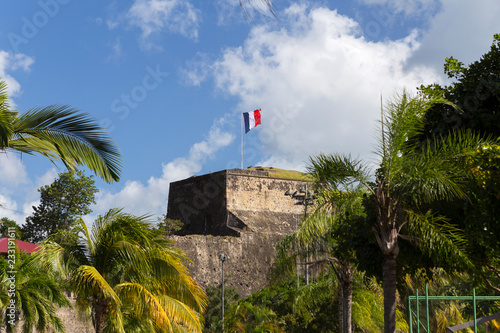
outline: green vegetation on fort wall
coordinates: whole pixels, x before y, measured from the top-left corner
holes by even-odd
[[[311,176],[306,173],[300,172],[301,171],[289,170],[282,169],[271,167],[263,167],[257,166],[255,167],[248,167],[247,170],[266,171],[269,173],[269,177],[288,179],[301,180],[308,181],[312,181],[312,180]]]

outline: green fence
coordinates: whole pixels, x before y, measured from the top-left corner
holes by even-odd
[[[500,300],[500,296],[477,296],[474,288],[473,291],[472,296],[428,296],[428,287],[426,284],[425,291],[425,295],[419,295],[418,290],[416,290],[416,295],[408,297],[409,329],[410,333],[430,332],[429,307],[429,301],[469,301],[473,303],[473,320],[470,322],[455,326],[452,328],[448,328],[448,332],[454,332],[461,329],[474,326],[474,333],[477,333],[477,325],[487,321],[500,318],[500,314],[498,314],[478,319],[476,312],[476,302],[481,301],[496,301]],[[421,302],[425,302],[425,322],[420,321]],[[416,331],[412,328],[416,324]]]

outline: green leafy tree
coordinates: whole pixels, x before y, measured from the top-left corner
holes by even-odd
[[[60,269],[77,297],[77,306],[80,310],[90,313],[96,333],[107,332],[167,332],[187,330],[193,332],[202,332],[202,321],[201,317],[206,305],[205,293],[189,275],[181,260],[187,259],[181,252],[143,217],[135,217],[113,208],[95,221],[90,233],[82,221],[83,234],[78,242],[63,244],[47,241],[39,253],[40,260]]]
[[[206,292],[208,301],[206,310],[204,316],[204,328],[203,332],[208,333],[217,333],[222,331],[221,298],[222,291],[220,285],[216,287],[211,285],[206,287]],[[240,298],[240,294],[236,288],[225,288],[224,293],[224,305],[225,309],[226,309],[236,303]]]
[[[422,136],[429,138],[441,135],[446,135],[451,129],[470,129],[485,134],[491,134],[496,137],[500,136],[500,92],[500,34],[496,34],[489,52],[483,55],[480,60],[474,62],[467,66],[453,57],[447,58],[445,65],[445,74],[454,81],[448,86],[441,86],[436,84],[419,87],[423,92],[430,95],[438,94],[455,104],[458,108],[442,104],[436,105],[428,111],[425,117],[426,123]]]
[[[27,217],[26,222],[21,229],[24,236],[28,241],[37,243],[60,231],[70,231],[75,228],[78,228],[78,222],[80,217],[91,213],[90,205],[95,204],[95,195],[98,191],[95,185],[95,181],[91,177],[87,177],[81,170],[76,173],[68,172],[60,173],[58,178],[50,185],[42,186],[39,190],[41,197],[41,202],[37,207],[33,207],[33,214]]]
[[[15,229],[17,235],[16,239],[23,239],[23,238],[21,234],[19,225],[13,220],[9,219],[10,218],[2,217],[4,218],[0,218],[0,237],[5,238],[3,237],[8,237],[7,233],[10,227]]]
[[[158,222],[157,223],[158,229],[169,234],[173,234],[176,232],[181,230],[184,224],[183,223],[180,219],[173,219],[167,218],[167,214],[163,214],[162,217],[157,218]]]
[[[242,332],[269,333],[273,332],[280,333],[285,331],[278,326],[278,319],[275,313],[267,307],[258,307],[249,302],[243,301],[238,301],[229,308],[227,312],[227,319],[225,319],[225,331],[230,332]]]
[[[436,84],[420,88],[422,92],[428,94],[440,94],[458,106],[460,110],[444,105],[436,105],[427,112],[425,129],[420,137],[421,141],[430,140],[452,129],[467,129],[487,136],[500,137],[500,49],[500,35],[496,34],[490,49],[479,60],[467,65],[452,57],[445,60],[445,72],[452,81],[450,85],[444,87]],[[498,167],[500,160],[500,150],[498,145],[485,145],[468,154],[467,167],[475,179],[470,181],[467,187],[468,200],[456,200],[451,203],[438,203],[431,208],[454,220],[467,236],[467,252],[475,266],[475,271],[491,289],[500,292],[500,260],[498,256],[500,247],[497,236],[500,232],[500,174]]]
[[[43,270],[38,260],[33,256],[28,254],[16,252],[16,254],[7,258],[0,257],[0,308],[2,311],[2,318],[7,332],[20,332],[15,328],[22,325],[21,330],[23,333],[38,332],[64,332],[64,326],[60,318],[56,317],[56,310],[62,306],[69,306],[69,302],[61,289],[50,272]]]
[[[60,161],[70,170],[74,170],[78,166],[86,166],[98,176],[108,182],[118,181],[121,167],[121,155],[118,149],[111,139],[103,130],[100,125],[86,114],[72,107],[59,105],[53,105],[45,107],[36,107],[22,114],[16,111],[10,110],[7,92],[7,86],[4,81],[0,81],[0,150],[5,152],[14,151],[33,155],[39,154],[48,158],[53,162]]]
[[[424,114],[437,103],[451,104],[442,97],[417,96],[412,98],[404,91],[384,108],[380,125],[377,154],[381,163],[373,176],[367,163],[342,154],[318,155],[314,159],[320,161],[324,168],[321,173],[328,176],[329,181],[341,190],[355,183],[361,184],[373,197],[377,217],[375,225],[371,228],[383,256],[384,326],[384,333],[394,333],[396,328],[397,282],[397,262],[400,238],[417,241],[422,250],[435,253],[457,263],[470,264],[463,250],[463,239],[459,235],[457,228],[449,224],[446,219],[437,216],[425,208],[426,204],[435,200],[447,199],[465,196],[464,185],[469,175],[464,165],[465,152],[475,150],[484,143],[481,139],[468,132],[457,132],[421,146],[410,139],[422,134],[425,125]]]

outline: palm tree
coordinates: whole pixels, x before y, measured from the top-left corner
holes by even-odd
[[[398,242],[399,238],[418,241],[419,246],[426,251],[432,251],[457,262],[469,263],[461,247],[464,240],[457,235],[457,230],[444,219],[436,216],[423,208],[426,203],[436,200],[465,196],[463,189],[464,181],[469,175],[466,168],[462,167],[459,162],[465,158],[464,152],[476,149],[482,145],[483,141],[469,132],[458,132],[418,145],[416,140],[411,140],[424,130],[424,113],[437,103],[451,104],[441,97],[411,96],[404,91],[383,109],[379,132],[377,153],[380,164],[374,175],[370,172],[370,164],[343,154],[318,155],[311,159],[312,166],[317,171],[320,182],[328,183],[331,188],[342,191],[350,187],[363,187],[373,196],[377,213],[377,222],[371,227],[383,255],[384,333],[394,333],[396,329],[396,266],[399,249]]]
[[[322,175],[320,170],[310,165],[309,173],[315,181],[315,194],[317,199],[314,212],[304,219],[296,234],[299,244],[307,244],[306,248],[310,247],[316,252],[322,252],[327,256],[316,262],[330,262],[334,268],[334,271],[338,281],[339,295],[339,328],[341,333],[352,333],[352,312],[353,282],[356,265],[353,251],[347,250],[352,248],[350,241],[354,236],[349,230],[352,221],[365,215],[362,201],[364,190],[360,185],[347,184],[341,192],[334,184],[329,184]]]
[[[168,240],[143,217],[138,217],[126,214],[117,209],[112,209],[95,221],[90,233],[82,221],[83,235],[78,243],[68,244],[60,244],[47,240],[38,255],[43,262],[58,268],[67,279],[68,284],[77,297],[77,307],[81,310],[90,313],[96,333],[107,332],[176,332],[184,328],[194,332],[202,332],[201,316],[206,306],[205,293],[188,274],[186,267],[181,263],[186,257],[179,251],[172,247],[172,243]]]
[[[61,320],[56,315],[57,308],[63,306],[68,306],[69,302],[63,293],[61,289],[50,272],[45,272],[41,270],[40,263],[32,255],[16,252],[14,258],[7,260],[0,256],[0,308],[2,311],[2,318],[7,332],[12,332],[16,331],[16,325],[22,322],[22,332],[27,333],[35,331],[42,332],[52,331],[57,332],[64,332],[64,326]]]
[[[55,105],[39,108],[34,108],[22,114],[10,110],[7,92],[7,86],[4,81],[0,81],[0,152],[16,151],[28,154],[39,154],[48,158],[53,162],[60,161],[69,169],[73,170],[80,165],[85,165],[97,175],[108,182],[118,181],[121,167],[121,155],[118,149],[111,139],[92,118],[76,109],[65,105]]]

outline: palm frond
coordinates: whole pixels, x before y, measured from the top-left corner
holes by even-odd
[[[111,182],[118,180],[121,166],[121,156],[118,149],[109,136],[105,133],[100,125],[86,114],[81,112],[77,109],[68,106],[53,105],[43,108],[35,108],[24,113],[13,121],[13,142],[9,144],[9,148],[16,149],[27,152],[39,152],[46,156],[55,157],[71,169],[76,165],[85,165],[106,181]]]
[[[471,268],[473,265],[467,255],[465,249],[466,239],[462,230],[449,223],[448,219],[442,216],[436,215],[429,211],[423,214],[408,210],[407,212],[408,222],[407,226],[410,234],[418,238],[418,245],[423,251],[429,253],[445,262],[451,263],[459,267],[466,267]]]
[[[454,104],[448,101],[441,96],[424,96],[422,95],[412,96],[404,90],[400,93],[394,95],[393,99],[388,101],[385,106],[379,128],[380,133],[376,153],[381,158],[381,168],[383,171],[385,179],[389,184],[392,183],[392,175],[397,176],[399,167],[404,161],[405,153],[415,148],[414,142],[410,140],[421,134],[424,129],[425,124],[424,113],[438,103],[446,104],[451,106],[457,108]]]
[[[78,295],[93,295],[97,293],[102,294],[104,300],[112,302],[113,304],[120,305],[121,301],[113,288],[103,276],[97,271],[95,267],[85,265],[81,265],[73,272],[72,276],[72,280],[75,286],[75,290]]]
[[[151,318],[158,327],[161,327],[171,332],[172,330],[171,318],[169,318],[159,299],[145,288],[143,285],[136,283],[123,283],[116,286],[115,289],[122,299],[132,299],[135,301],[133,305],[136,311],[146,317]]]
[[[368,184],[369,176],[368,178],[369,171],[368,167],[363,162],[341,154],[318,154],[318,155],[310,158],[309,165],[307,168],[308,173],[314,177],[315,181],[323,187],[334,190],[345,191],[356,188],[361,184],[369,188]]]

